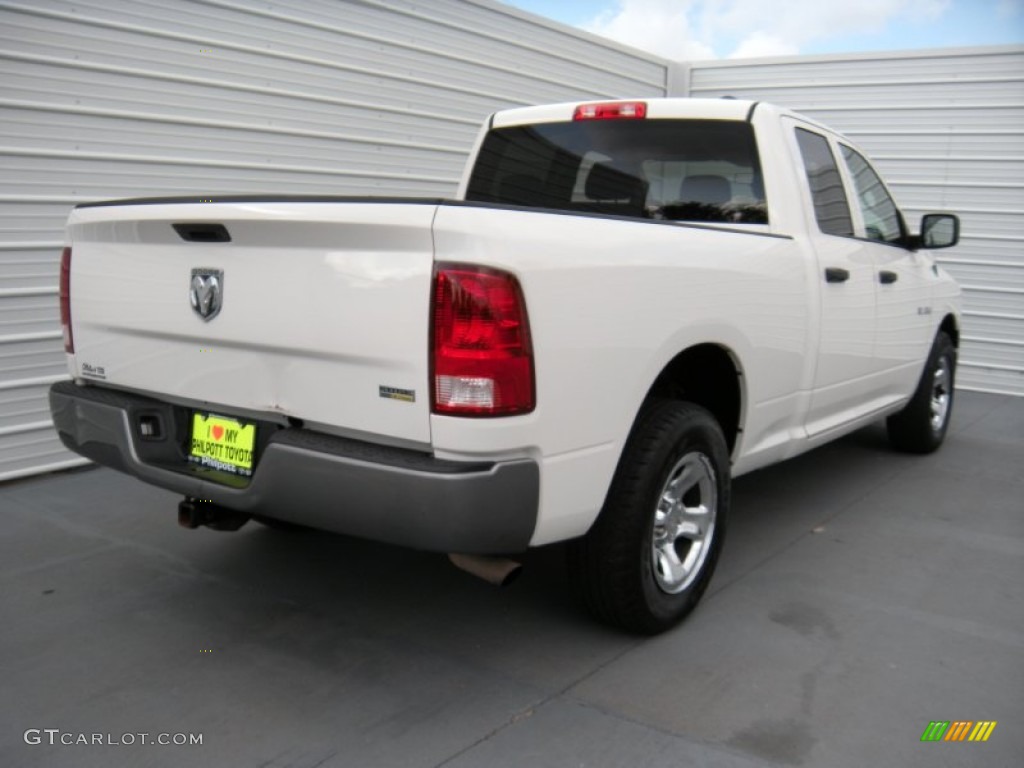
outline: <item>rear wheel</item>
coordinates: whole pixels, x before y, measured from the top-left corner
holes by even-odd
[[[899,450],[916,453],[929,453],[935,451],[943,442],[952,413],[956,359],[956,349],[950,337],[944,332],[940,332],[935,340],[920,381],[914,395],[904,409],[887,420],[887,427],[890,443]]]
[[[589,610],[600,620],[634,632],[654,635],[675,625],[696,606],[712,575],[724,538],[730,488],[728,449],[721,429],[709,412],[694,404],[659,400],[644,410],[626,447],[601,514],[588,534],[569,546],[570,577]]]

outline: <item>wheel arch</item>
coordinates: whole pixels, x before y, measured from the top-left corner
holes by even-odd
[[[689,347],[679,353],[665,365],[649,389],[644,399],[644,406],[654,399],[672,399],[694,403],[708,410],[716,420],[723,431],[730,453],[734,453],[742,428],[744,396],[743,370],[735,354],[724,346],[714,343],[701,343]]]
[[[959,350],[960,344],[960,333],[958,319],[951,313],[945,315],[939,326],[939,332],[945,332],[951,339],[955,347]]]

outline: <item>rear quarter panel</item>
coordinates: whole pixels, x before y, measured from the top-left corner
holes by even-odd
[[[521,280],[529,315],[536,363],[537,409],[529,415],[505,419],[481,420],[431,416],[433,449],[444,457],[531,455],[542,463],[541,517],[534,545],[585,533],[599,510],[623,446],[643,399],[659,373],[680,352],[698,343],[716,343],[730,352],[743,374],[745,432],[738,453],[785,438],[795,426],[796,399],[807,378],[810,306],[804,256],[792,239],[604,217],[468,206],[440,206],[434,225],[435,259],[488,265],[510,271]]]

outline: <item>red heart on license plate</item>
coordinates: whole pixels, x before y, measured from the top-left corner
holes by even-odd
[[[223,435],[224,431],[223,426],[219,425],[214,425],[212,428],[212,432],[214,439],[219,441]]]

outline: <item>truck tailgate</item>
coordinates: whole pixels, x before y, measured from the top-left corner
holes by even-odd
[[[71,310],[75,349],[71,368],[78,377],[215,407],[288,415],[316,424],[416,443],[429,444],[428,319],[433,252],[431,224],[437,206],[432,203],[340,202],[246,202],[129,204],[76,208],[68,225],[72,249]],[[194,308],[189,294],[196,274],[205,284],[206,307]],[[218,274],[219,311],[210,303],[209,276]],[[230,241],[206,242],[227,232]]]

